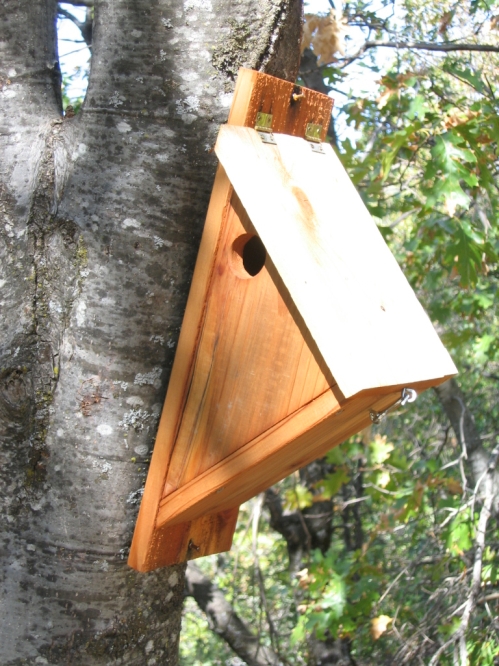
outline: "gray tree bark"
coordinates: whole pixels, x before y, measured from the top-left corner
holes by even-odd
[[[492,496],[491,511],[494,516],[499,516],[499,470],[495,469],[492,473],[488,473],[491,459],[491,453],[483,445],[480,434],[472,414],[467,405],[466,398],[455,380],[451,379],[439,386],[435,390],[460,444],[465,466],[469,473],[471,489],[476,489],[478,498],[483,499]]]
[[[127,568],[126,557],[178,335],[215,167],[211,149],[220,123],[226,121],[236,69],[242,64],[293,80],[297,69],[301,9],[298,0],[103,0],[96,5],[91,76],[83,113],[62,122],[55,29],[56,1],[6,0],[0,6],[0,142],[2,158],[0,165],[0,408],[2,535],[1,546],[0,663],[4,666],[19,664],[176,664],[184,574],[181,566],[143,575]]]

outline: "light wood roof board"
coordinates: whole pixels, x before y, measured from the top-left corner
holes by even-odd
[[[223,125],[220,130],[215,151],[248,213],[271,258],[345,397],[349,397],[365,389],[406,384],[456,374],[457,370],[419,302],[331,146],[322,144],[325,154],[314,153],[305,139],[282,134],[274,134],[277,145],[264,144],[255,130],[245,127]]]

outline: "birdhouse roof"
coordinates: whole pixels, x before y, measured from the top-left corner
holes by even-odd
[[[349,397],[366,390],[395,386],[409,386],[415,383],[456,374],[457,370],[355,188],[330,145],[322,144],[322,152],[313,151],[310,142],[298,137],[274,133],[275,145],[263,142],[259,134],[252,128],[224,124],[220,130],[215,151],[265,247],[271,260],[344,396]]]

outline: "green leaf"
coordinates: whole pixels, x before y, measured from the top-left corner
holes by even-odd
[[[491,355],[491,348],[496,339],[495,335],[488,334],[484,334],[483,336],[478,338],[473,346],[473,353],[475,358],[478,363],[482,364],[488,361]]]
[[[382,181],[385,181],[389,174],[392,164],[400,149],[404,144],[408,142],[409,137],[417,130],[416,125],[408,125],[405,129],[395,133],[394,135],[390,137],[389,142],[391,146],[391,150],[390,150],[381,155],[381,167]]]
[[[334,572],[331,572],[332,577],[326,587],[320,603],[322,607],[331,611],[332,616],[336,619],[341,617],[346,604],[346,588],[344,580]]]
[[[291,645],[293,646],[304,641],[306,636],[306,631],[301,617],[297,624],[293,629],[291,633]]]
[[[450,217],[453,217],[458,206],[462,207],[466,210],[469,208],[470,198],[462,189],[458,180],[449,177],[443,181],[441,185],[437,190],[443,199],[445,210]]]
[[[472,151],[466,148],[460,147],[464,140],[459,135],[451,131],[448,131],[441,135],[436,137],[435,145],[431,152],[433,157],[437,159],[445,171],[454,172],[461,172],[461,161],[465,162],[476,163],[476,157]]]
[[[386,470],[382,470],[375,473],[374,481],[375,485],[382,488],[386,488],[391,481],[391,477],[390,473]]]
[[[284,507],[289,510],[294,510],[298,509],[302,510],[312,505],[313,503],[313,495],[306,487],[298,483],[296,486],[285,491],[284,496]]]
[[[456,64],[446,62],[443,66],[444,71],[445,71],[468,83],[478,92],[484,94],[488,92],[485,85],[480,76],[474,73],[468,68],[460,67]]]
[[[447,213],[450,217],[454,216],[457,206],[468,209],[470,202],[470,196],[461,188],[461,181],[465,182],[471,187],[477,186],[478,182],[476,175],[467,164],[476,164],[476,156],[471,150],[463,146],[463,138],[456,133],[450,131],[436,137],[434,146],[431,151],[432,159],[428,164],[425,173],[425,177],[432,180],[431,185],[425,189],[428,197],[425,206],[426,210],[432,209],[437,201],[442,201]]]
[[[335,447],[328,452],[326,456],[326,460],[329,464],[336,465],[342,465],[345,461],[345,457],[343,453],[342,448],[338,447]]]
[[[387,441],[387,437],[377,434],[369,445],[369,459],[372,464],[381,464],[387,460],[394,449],[394,445]]]
[[[453,553],[460,554],[468,550],[472,547],[472,532],[469,514],[469,510],[458,513],[456,516],[451,522],[447,531],[446,546]]]
[[[466,232],[465,227],[459,226],[456,232],[456,238],[455,242],[450,244],[447,250],[447,255],[448,261],[455,260],[461,279],[461,284],[466,287],[475,284],[477,280],[477,273],[482,263],[482,247],[481,243],[477,243],[476,239]]]
[[[460,618],[454,618],[448,622],[444,624],[439,625],[438,629],[441,634],[447,637],[455,633],[460,625]]]
[[[416,95],[412,101],[406,114],[407,117],[412,120],[413,119],[418,118],[422,120],[425,116],[430,110],[430,109],[426,102],[425,98],[421,95]]]
[[[348,473],[348,469],[346,466],[337,470],[333,473],[327,475],[325,479],[320,484],[322,491],[322,495],[325,499],[329,499],[337,494],[343,485],[348,482],[350,478]]]

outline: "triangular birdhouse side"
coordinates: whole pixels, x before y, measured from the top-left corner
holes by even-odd
[[[367,425],[372,411],[379,413],[395,403],[406,385],[421,391],[455,373],[454,366],[331,148],[323,143],[333,104],[328,97],[256,72],[241,69],[227,126],[222,126],[215,149],[220,160],[159,429],[128,563],[142,571],[229,549],[240,504]],[[405,355],[398,335],[405,333]]]

